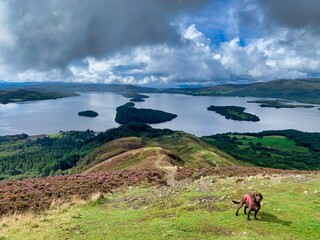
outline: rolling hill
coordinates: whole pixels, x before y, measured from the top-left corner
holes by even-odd
[[[127,137],[114,140],[99,147],[84,158],[79,161],[73,171],[77,173],[85,173],[101,171],[107,172],[113,170],[136,169],[136,168],[145,169],[158,169],[164,167],[184,166],[203,167],[213,166],[214,167],[220,166],[245,165],[245,163],[241,163],[226,153],[220,151],[216,148],[211,146],[193,135],[182,132],[175,132],[171,134],[158,137]]]
[[[34,91],[65,92],[113,92],[121,94],[125,94],[125,96],[134,96],[138,93],[177,93],[198,96],[225,96],[256,97],[277,98],[297,101],[307,103],[316,104],[320,104],[320,79],[314,78],[310,79],[284,80],[277,80],[247,84],[229,84],[195,88],[154,88],[130,85],[104,84],[72,83],[36,83],[14,86],[16,85],[7,83],[3,85],[3,89],[11,87],[11,90],[20,88]]]
[[[302,79],[300,80],[276,80],[272,81],[249,84],[233,84],[213,86],[201,88],[189,89],[171,89],[166,91],[173,93],[180,93],[193,95],[200,96],[229,96],[252,97],[257,97],[276,98],[292,100],[301,102],[317,104],[320,103],[320,79]]]
[[[142,87],[131,85],[118,85],[96,84],[74,83],[38,83],[26,87],[36,89],[46,89],[50,91],[60,91],[62,90],[72,92],[114,92],[123,94],[124,93],[177,93],[198,96],[239,96],[275,98],[285,99],[308,103],[316,104],[320,104],[320,79],[314,78],[310,79],[284,80],[277,80],[247,84],[230,84],[196,88],[156,88]]]
[[[113,170],[138,169],[153,169],[171,167],[178,166],[182,166],[182,159],[177,156],[171,152],[160,147],[145,147],[134,150],[128,151],[106,160],[101,163],[96,165],[89,169],[83,172],[83,174],[91,173],[100,171],[107,172]]]

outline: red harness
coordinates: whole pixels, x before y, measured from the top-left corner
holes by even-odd
[[[250,206],[251,204],[252,209],[256,211],[257,210],[260,208],[260,202],[256,202],[252,200],[252,198],[250,194],[246,194],[244,197],[244,199],[246,203],[247,206]]]

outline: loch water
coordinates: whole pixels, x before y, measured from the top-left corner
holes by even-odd
[[[191,96],[179,94],[146,94],[151,97],[144,102],[135,103],[137,108],[150,108],[178,114],[178,117],[169,122],[150,125],[156,128],[168,128],[174,130],[180,130],[200,136],[229,132],[259,132],[265,130],[271,130],[294,129],[311,132],[320,132],[320,126],[319,122],[320,116],[319,106],[312,108],[298,108],[286,109],[264,108],[255,103],[247,103],[247,101],[261,99],[250,97],[221,97],[199,96]],[[51,100],[46,100],[20,103],[0,104],[0,135],[10,135],[22,133],[26,133],[30,135],[56,133],[60,131],[77,130],[85,130],[90,129],[96,131],[101,131],[120,126],[114,120],[117,107],[129,101],[129,99],[115,93],[80,93],[80,96]],[[245,111],[256,115],[260,118],[260,122],[254,122],[227,120],[222,116],[214,112],[206,110],[211,105],[228,106],[230,105],[246,107]],[[78,111],[93,110],[99,113],[98,117],[94,118],[78,117]]]

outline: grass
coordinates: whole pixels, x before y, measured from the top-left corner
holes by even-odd
[[[56,133],[49,134],[49,137],[55,139],[61,138],[64,136],[61,134],[57,133]]]
[[[264,136],[263,138],[259,138],[251,136],[243,135],[230,135],[230,137],[236,137],[239,142],[242,142],[243,146],[243,147],[248,146],[250,146],[250,142],[256,145],[257,143],[261,143],[261,145],[265,147],[269,147],[280,151],[289,152],[294,152],[303,153],[308,152],[308,148],[301,146],[297,146],[296,142],[287,138],[283,136]]]
[[[309,175],[265,176],[259,175],[242,179],[232,178],[218,179],[214,177],[207,177],[194,181],[182,181],[168,187],[130,188],[125,191],[106,196],[98,201],[86,203],[81,205],[75,204],[63,209],[51,210],[40,215],[30,215],[6,217],[0,223],[0,239],[139,239],[320,239],[320,213],[320,192],[318,175]],[[260,189],[264,196],[262,208],[258,215],[259,221],[247,221],[243,212],[236,218],[235,213],[236,205],[231,203],[231,199],[238,199],[243,193]]]
[[[150,146],[159,146],[166,149],[170,150],[184,160],[186,166],[207,166],[209,165],[218,166],[243,165],[243,163],[238,161],[231,156],[226,153],[219,150],[190,134],[185,133],[181,132],[175,132],[174,134],[151,139],[145,139],[149,147]]]

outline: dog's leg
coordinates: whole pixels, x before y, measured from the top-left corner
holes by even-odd
[[[244,214],[248,214],[247,213],[246,211],[248,207],[246,205],[244,208]]]
[[[238,215],[239,210],[245,203],[245,202],[241,200],[240,201],[240,202],[237,208],[236,215],[237,217]]]
[[[259,207],[256,211],[255,209],[255,213],[254,216],[255,220],[258,220],[257,215],[260,209]]]
[[[252,207],[250,206],[248,207],[249,211],[248,209],[247,220],[250,221],[251,219],[250,218],[251,210],[252,212]]]

